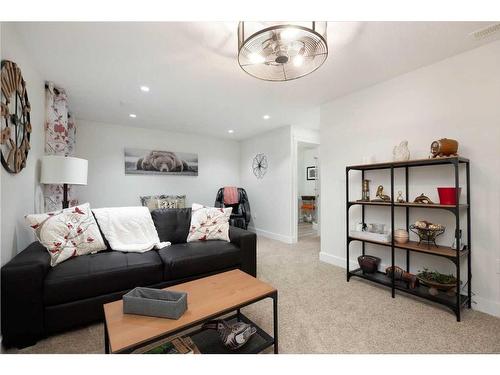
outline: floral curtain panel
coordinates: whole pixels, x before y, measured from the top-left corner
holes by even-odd
[[[76,130],[76,126],[74,120],[69,113],[68,106],[67,96],[64,90],[54,86],[53,82],[46,82],[46,110],[45,133],[45,154],[50,155],[56,155],[71,156],[74,154]],[[62,209],[63,189],[62,185],[44,185],[44,203],[46,212]],[[76,206],[78,202],[74,195],[74,189],[70,184],[68,191],[70,206]]]

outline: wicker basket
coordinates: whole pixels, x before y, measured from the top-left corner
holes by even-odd
[[[358,257],[358,262],[363,273],[375,273],[378,269],[378,267],[381,261],[381,259],[377,257],[369,255],[363,255]]]

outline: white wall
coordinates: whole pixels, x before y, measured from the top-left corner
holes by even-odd
[[[39,160],[43,154],[44,132],[44,106],[45,100],[44,81],[36,70],[34,62],[25,49],[16,33],[8,23],[1,23],[1,58],[16,62],[20,68],[27,84],[28,95],[31,105],[31,121],[33,129],[31,135],[31,149],[28,156],[26,167],[19,174],[10,174],[1,166],[1,265],[5,264],[15,255],[26,247],[34,238],[30,229],[24,224],[24,215],[34,213],[35,189],[39,184]]]
[[[378,161],[391,160],[393,147],[403,139],[408,139],[412,158],[428,157],[430,142],[446,136],[460,141],[460,154],[471,159],[472,268],[473,278],[474,308],[500,316],[500,277],[498,264],[500,257],[500,164],[500,42],[497,41],[336,100],[321,106],[321,134],[322,144],[320,152],[322,204],[321,259],[345,267],[345,166],[362,162],[362,156],[374,155]],[[452,186],[452,167],[428,167],[410,170],[410,199],[423,192],[437,201],[436,186]],[[451,244],[454,226],[451,213],[422,209],[412,211],[411,220],[426,218],[447,225],[446,233],[441,238],[441,243]],[[424,255],[412,254],[413,272],[424,266],[452,272],[451,262]],[[367,221],[380,221],[390,223],[389,210],[382,208],[368,208]],[[390,188],[388,172],[371,172],[368,178],[372,179],[372,197],[378,183]],[[360,177],[351,171],[352,198],[360,197]],[[387,248],[368,247],[368,252],[383,256],[383,262],[389,263]],[[350,213],[352,225],[360,218],[360,207],[352,207]],[[404,185],[403,175],[396,174],[397,190]],[[404,225],[404,213],[402,209],[398,217],[399,227]],[[356,264],[357,251],[352,251],[352,263]],[[359,244],[352,243],[351,249],[360,249]],[[402,262],[402,250],[396,260]],[[461,196],[465,200],[465,190]]]
[[[194,202],[213,206],[218,188],[227,185],[239,186],[239,144],[235,141],[191,134],[89,122],[77,119],[76,155],[89,160],[88,185],[77,188],[79,202],[89,202],[94,207],[140,205],[140,195],[167,194],[185,194],[188,206]],[[198,153],[199,161],[199,173],[198,177],[188,176],[124,175],[124,147],[147,149],[154,149]]]
[[[241,147],[240,168],[240,185],[246,189],[250,203],[252,215],[251,227],[259,234],[287,242],[292,242],[292,217],[291,213],[292,201],[292,170],[291,147],[291,126],[285,126],[240,142]],[[253,173],[252,166],[253,159],[258,152],[267,155],[268,165],[268,171],[262,179],[257,179]]]

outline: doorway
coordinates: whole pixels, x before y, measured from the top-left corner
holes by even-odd
[[[319,156],[319,144],[303,142],[299,141],[297,144],[297,192],[296,200],[297,208],[297,215],[295,219],[297,224],[297,240],[299,241],[306,238],[319,236],[319,209],[320,205]]]

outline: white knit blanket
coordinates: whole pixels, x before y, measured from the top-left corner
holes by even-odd
[[[148,207],[124,207],[100,208],[92,210],[102,231],[110,246],[114,250],[125,252],[145,252],[155,248],[159,249],[170,245],[170,242],[160,242],[159,238]]]

